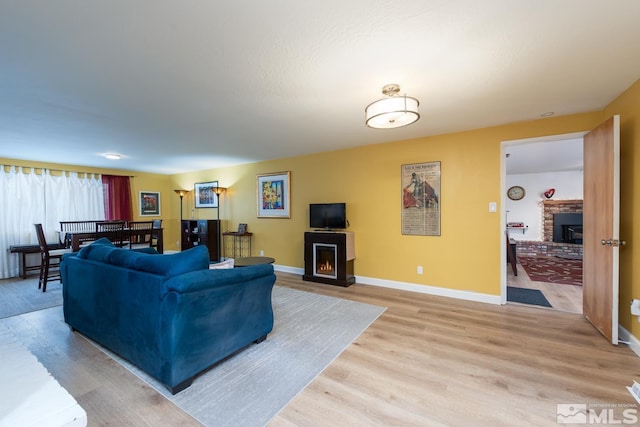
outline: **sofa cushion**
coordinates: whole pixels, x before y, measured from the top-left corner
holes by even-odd
[[[135,268],[142,271],[172,277],[185,273],[200,270],[208,269],[209,263],[209,253],[206,246],[196,246],[187,250],[173,254],[157,256],[143,254],[135,259]]]
[[[136,269],[136,262],[139,257],[150,256],[147,254],[145,254],[134,252],[128,249],[117,248],[108,254],[107,262],[114,265],[132,269]]]
[[[111,252],[117,248],[106,238],[101,238],[86,246],[77,253],[78,258],[92,260],[102,262],[109,262],[108,258]]]

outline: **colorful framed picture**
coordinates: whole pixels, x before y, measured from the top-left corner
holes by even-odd
[[[139,216],[160,216],[161,212],[160,207],[160,192],[140,191],[139,194]]]
[[[290,171],[284,172],[257,175],[257,216],[267,218],[290,218]]]
[[[215,193],[213,189],[218,187],[218,181],[212,181],[210,182],[195,183],[194,188],[195,208],[218,208],[218,197]]]

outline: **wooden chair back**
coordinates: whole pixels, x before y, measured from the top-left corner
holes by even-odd
[[[153,230],[153,221],[133,221],[129,223],[129,247],[132,248],[150,247],[152,246]]]
[[[96,228],[95,230],[99,237],[105,237],[111,241],[116,247],[122,247],[124,243],[124,235],[125,221],[106,221],[102,222],[96,222]]]

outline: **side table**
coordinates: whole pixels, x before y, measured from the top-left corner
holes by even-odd
[[[248,257],[238,258],[234,260],[234,267],[244,267],[262,264],[271,264],[275,262],[274,258],[262,256],[257,256],[255,257]]]
[[[224,251],[225,257],[229,257],[230,254],[233,259],[239,257],[248,256],[250,257],[252,252],[251,243],[252,233],[248,232],[242,233],[234,232],[230,232],[228,231],[223,233]],[[231,251],[227,250],[229,246],[227,243],[227,240],[231,240],[230,245]],[[248,251],[245,255],[245,249],[248,249]]]

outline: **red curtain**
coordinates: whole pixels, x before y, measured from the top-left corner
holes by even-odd
[[[108,220],[133,220],[133,215],[130,185],[130,178],[127,176],[102,175],[103,190],[105,210],[105,218]]]

